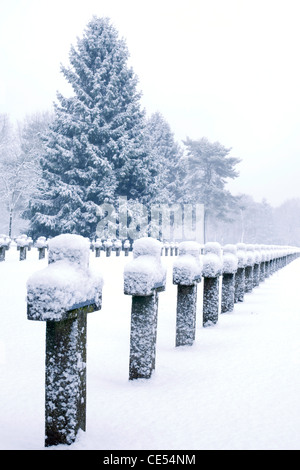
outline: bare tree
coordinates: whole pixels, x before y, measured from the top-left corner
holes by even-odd
[[[28,205],[30,198],[35,194],[40,176],[39,156],[42,149],[42,135],[46,130],[51,118],[47,112],[45,115],[36,115],[25,119],[24,122],[14,127],[10,124],[8,117],[5,115],[0,115],[0,200],[5,207],[8,215],[8,234],[11,238],[13,231],[13,222],[15,217],[19,216],[25,210]]]

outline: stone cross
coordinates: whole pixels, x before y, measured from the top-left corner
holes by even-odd
[[[197,284],[201,282],[202,268],[200,257],[200,245],[195,242],[183,242],[179,244],[179,255],[173,265],[173,284],[177,285],[177,300],[176,323],[176,347],[186,345],[192,345],[195,339],[197,303]]]
[[[49,241],[49,247],[48,266],[29,278],[27,286],[27,316],[29,320],[46,321],[46,356],[45,413],[45,447],[60,444],[71,444],[75,439],[79,429],[86,430],[86,366],[87,314],[94,311],[100,310],[102,299],[102,279],[100,275],[89,270],[89,241],[81,236],[65,234],[54,238]]]
[[[158,293],[165,290],[166,276],[166,272],[161,263],[161,244],[159,241],[149,237],[145,237],[134,241],[133,247],[133,260],[126,265],[124,271],[124,293],[132,296],[131,322],[130,343],[129,376],[129,380],[144,378],[150,378],[155,366],[157,326],[158,302]]]

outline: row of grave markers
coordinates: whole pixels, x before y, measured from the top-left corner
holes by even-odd
[[[35,242],[25,234],[21,235],[14,239],[12,239],[6,235],[0,233],[0,262],[5,260],[5,254],[10,248],[13,242],[20,254],[19,261],[26,260],[27,256],[27,251],[31,251],[34,246],[37,250],[39,259],[44,259],[46,252],[48,249],[49,239],[43,236],[39,237]],[[112,252],[116,252],[116,256],[120,256],[121,251],[124,251],[126,257],[132,249],[133,242],[126,240],[107,240],[97,239],[90,241],[90,248],[96,257],[100,257],[102,251],[104,251],[107,257],[111,256]],[[166,242],[161,243],[161,255],[169,256],[178,255],[180,243],[178,242]],[[262,250],[275,251],[278,247],[274,245],[251,245],[247,244],[247,250],[262,251]],[[203,244],[201,250],[203,253],[204,245]],[[237,244],[242,246],[246,246],[243,244]],[[281,246],[280,249],[285,248]]]
[[[82,236],[64,234],[48,241],[48,266],[30,277],[27,284],[27,318],[31,320],[46,321],[45,440],[45,447],[60,444],[71,444],[75,439],[79,429],[86,430],[86,342],[87,314],[101,309],[103,278],[89,267],[90,242]],[[173,283],[177,285],[176,346],[192,345],[195,339],[197,300],[197,285],[203,278],[203,326],[216,325],[221,303],[221,314],[233,310],[235,302],[243,302],[245,292],[249,292],[267,277],[297,257],[300,249],[291,247],[256,247],[242,244],[221,246],[215,242],[205,244],[202,257],[200,245],[194,242],[182,242],[178,248],[178,257],[174,258],[173,269]],[[166,272],[161,259],[161,242],[151,238],[141,238],[134,242],[132,259],[126,265],[124,271],[124,294],[132,296],[129,369],[129,380],[150,378],[155,366],[158,306],[158,295],[166,286]],[[219,283],[222,276],[221,300],[219,298]]]
[[[101,251],[105,252],[108,258],[114,250],[116,256],[120,256],[121,251],[124,251],[126,257],[132,248],[132,243],[128,240],[103,240],[98,238],[98,239],[90,241],[90,248],[92,252],[95,252],[95,257],[100,257]],[[32,239],[25,234],[19,236],[13,241],[20,253],[19,260],[21,261],[26,259],[27,251],[30,251],[33,246],[38,249],[39,259],[44,259],[46,251],[48,248],[48,241],[46,237],[42,236],[37,239],[34,243]],[[5,260],[5,253],[10,247],[12,242],[11,238],[4,234],[0,234],[0,262]],[[161,254],[173,256],[178,254],[179,242],[165,242],[161,248]]]
[[[129,239],[124,241],[118,240],[105,240],[97,239],[90,242],[90,248],[92,252],[95,252],[95,257],[100,257],[101,251],[105,251],[107,257],[111,256],[112,251],[114,251],[118,257],[123,249],[125,256],[128,256],[131,246]],[[48,248],[49,241],[43,236],[39,237],[35,242],[25,234],[22,234],[13,241],[20,253],[19,260],[21,261],[25,260],[27,256],[27,251],[30,251],[33,246],[38,249],[39,259],[44,259],[46,251]],[[0,234],[0,262],[5,260],[5,253],[10,248],[12,241],[7,235]]]

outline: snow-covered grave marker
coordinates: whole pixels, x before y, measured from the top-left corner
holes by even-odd
[[[150,378],[152,373],[155,368],[156,344],[157,326],[158,302],[158,293],[165,290],[166,278],[166,270],[161,263],[161,242],[152,238],[145,237],[140,239],[135,240],[133,246],[133,260],[128,263],[124,269],[124,294],[132,296],[131,322],[130,345],[129,376],[130,380],[141,378]]]
[[[192,345],[195,339],[196,314],[197,306],[197,284],[201,282],[202,270],[202,266],[200,258],[200,245],[195,242],[183,242],[179,244],[179,255],[173,265],[173,284],[177,285],[177,302],[176,325],[176,347],[184,345]]]
[[[124,247],[125,256],[128,256],[129,254],[130,246],[130,242],[129,240],[125,240],[123,247]]]
[[[48,243],[46,237],[42,236],[38,238],[35,245],[38,250],[39,258],[39,260],[44,259],[46,250],[48,247]]]
[[[26,236],[28,235],[22,234],[24,235],[21,235],[15,240],[17,245],[17,250],[20,251],[19,260],[21,261],[26,259],[27,255],[27,250],[29,246],[30,242],[30,239]]]
[[[260,258],[259,277],[259,282],[261,283],[265,281],[265,266],[266,254],[264,245],[259,245]]]
[[[79,429],[85,430],[86,426],[86,349],[87,313],[100,310],[102,301],[102,277],[97,273],[92,272],[89,266],[89,253],[90,245],[88,240],[78,235],[64,234],[51,239],[49,243],[48,266],[44,269],[37,272],[30,277],[27,284],[27,316],[28,320],[46,321],[46,381],[45,404],[45,447],[60,444],[71,444],[75,439]]]
[[[28,247],[28,251],[31,251],[31,249],[33,245],[33,239],[31,237],[27,237]]]
[[[281,247],[277,246],[276,249],[276,269],[277,271],[283,267],[283,262],[282,264],[283,256],[283,251]]]
[[[235,294],[234,301],[235,303],[242,302],[244,301],[245,283],[245,268],[247,259],[246,246],[244,243],[238,243],[237,246],[237,250],[238,266],[237,271],[235,277]]]
[[[264,245],[265,253],[265,278],[271,277],[270,276],[270,264],[271,256],[270,247],[268,245]]]
[[[259,245],[254,245],[254,256],[253,275],[253,288],[258,287],[260,283],[260,267],[262,255],[261,254],[261,249]]]
[[[100,257],[102,247],[102,243],[101,239],[97,238],[95,242],[93,244],[95,252],[95,257]]]
[[[231,312],[234,308],[235,286],[235,277],[238,267],[237,246],[232,244],[228,244],[223,247],[223,252],[222,285],[221,308],[221,313]]]
[[[112,249],[112,242],[109,238],[107,241],[106,239],[103,243],[106,253],[106,257],[110,257]]]
[[[272,246],[271,249],[271,274],[275,273],[277,269],[278,252],[276,246]]]
[[[166,241],[164,244],[164,251],[166,256],[168,256],[170,247],[170,243]]]
[[[11,242],[10,237],[6,236],[5,234],[1,234],[0,237],[0,262],[3,261],[5,261],[5,255],[7,249],[8,251]]]
[[[287,265],[287,264],[298,256],[299,256],[299,252],[298,254],[297,251],[291,256],[288,247],[284,246],[285,247],[281,247],[281,255],[280,266],[283,267]],[[288,259],[291,258],[293,259]]]
[[[177,242],[174,243],[175,256],[177,256],[179,251],[179,243]],[[200,250],[201,252],[201,249]]]
[[[269,245],[268,248],[269,267],[269,275],[270,277],[273,273],[273,263],[274,253],[272,245]]]
[[[249,293],[252,292],[253,288],[253,270],[255,258],[254,251],[254,245],[250,244],[246,244],[246,249],[247,259],[245,269],[245,293]]]
[[[170,245],[170,256],[173,256],[174,254],[175,247],[175,243],[173,242],[171,242]]]
[[[122,247],[122,242],[119,240],[115,240],[113,244],[114,249],[116,252],[116,256],[120,256],[120,254]]]
[[[222,272],[222,262],[221,245],[216,242],[207,242],[204,247],[203,268],[203,276],[204,280],[203,291],[203,327],[214,325],[218,322],[219,304],[219,277]]]

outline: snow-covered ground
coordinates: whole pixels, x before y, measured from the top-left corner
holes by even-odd
[[[173,257],[161,257],[168,271],[167,290],[159,294],[159,308],[156,369],[150,380],[128,381],[128,369],[131,297],[123,295],[123,268],[131,257],[119,256],[104,257],[102,251],[100,259],[91,254],[90,264],[99,268],[104,277],[103,302],[102,310],[88,315],[87,374],[87,431],[79,433],[76,442],[67,448],[71,450],[86,449],[123,450],[144,449],[184,450],[219,449],[300,449],[300,290],[299,286],[300,258],[273,275],[250,294],[246,294],[244,303],[236,305],[233,313],[220,315],[218,325],[202,329],[202,282],[198,288],[198,310],[196,340],[192,347],[175,348],[176,288],[171,281]],[[29,252],[26,261],[18,262],[18,252],[11,248],[0,268],[0,449],[44,449],[44,399],[45,323],[26,320],[26,282],[29,275],[46,266],[47,260],[39,261],[36,248]]]

